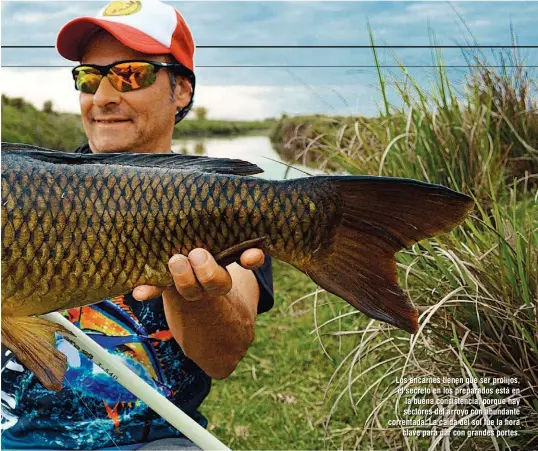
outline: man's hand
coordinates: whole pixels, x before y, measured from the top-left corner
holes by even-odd
[[[230,273],[224,268],[218,265],[211,254],[203,248],[197,248],[190,252],[188,258],[180,254],[175,255],[170,258],[168,265],[174,281],[175,287],[162,288],[149,285],[142,285],[135,288],[132,296],[139,301],[149,300],[171,291],[175,291],[186,301],[195,301],[216,296],[228,294],[232,286]],[[262,266],[265,260],[265,255],[261,249],[248,249],[241,254],[240,261],[242,267],[248,270],[256,269]]]
[[[133,292],[133,297],[140,301],[152,299],[162,294],[166,318],[172,334],[187,356],[197,363],[207,374],[214,378],[223,378],[231,374],[239,362],[244,356],[254,337],[254,328],[259,297],[259,288],[256,278],[250,270],[261,267],[266,259],[261,249],[248,249],[241,254],[240,265],[232,264],[225,268],[217,264],[213,256],[206,250],[199,248],[191,251],[188,257],[181,255],[175,255],[170,258],[168,265],[174,281],[174,286],[163,288],[146,285],[138,286]]]

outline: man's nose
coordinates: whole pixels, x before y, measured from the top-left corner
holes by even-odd
[[[119,104],[121,101],[121,93],[114,88],[111,84],[107,77],[103,77],[99,86],[93,97],[93,104],[97,106],[102,107],[112,103],[115,104]]]

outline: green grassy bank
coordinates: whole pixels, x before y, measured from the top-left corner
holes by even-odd
[[[373,136],[368,130],[381,122],[381,118],[375,118],[340,116],[316,115],[282,116],[271,130],[270,137],[272,143],[284,161],[298,163],[303,165],[335,171],[340,169],[336,154],[331,158],[327,158],[326,154],[319,151],[321,146],[326,145],[331,138],[334,142],[330,146],[343,140],[348,141],[357,133],[357,126],[364,138],[371,140]],[[337,132],[342,132],[341,136]]]
[[[230,121],[205,119],[201,120],[197,119],[192,120],[185,120],[176,125],[173,138],[178,139],[190,137],[230,137],[251,134],[268,134],[277,121],[271,119],[263,121]]]
[[[309,278],[288,265],[275,261],[273,268],[274,273],[275,307],[270,311],[258,317],[255,342],[234,373],[226,380],[214,381],[212,390],[202,407],[202,411],[209,419],[209,430],[232,449],[335,449],[341,446],[343,437],[347,449],[353,447],[355,437],[345,440],[346,432],[353,429],[356,422],[365,420],[369,412],[364,409],[357,415],[351,406],[338,409],[330,421],[331,428],[326,430],[326,424],[337,395],[331,388],[331,377],[337,368],[338,363],[361,341],[357,334],[354,339],[344,341],[345,333],[366,326],[367,320],[339,298],[325,293],[300,299],[307,294],[315,291],[316,286]],[[317,324],[321,326],[328,321],[319,333],[311,333]],[[344,313],[351,315],[332,321],[335,317]],[[373,358],[362,361],[365,365],[371,363]],[[378,376],[379,372],[373,371],[373,377]]]
[[[412,337],[380,323],[344,330],[341,347],[355,350],[336,360],[338,376],[330,381],[329,397],[335,395],[328,435],[340,440],[332,445],[346,449],[450,449],[473,450],[538,449],[538,224],[538,102],[536,77],[523,65],[495,70],[479,55],[470,55],[468,77],[463,89],[456,88],[441,67],[427,91],[411,77],[404,66],[395,74],[378,70],[382,110],[377,118],[341,118],[321,116],[282,118],[271,137],[292,160],[347,173],[411,178],[441,184],[473,196],[477,206],[467,220],[451,233],[422,242],[397,254],[398,279],[419,311],[421,329]],[[404,414],[409,398],[428,400],[439,385],[419,378],[450,378],[442,387],[461,394],[440,396],[444,401],[455,397],[468,403],[466,413],[453,406],[442,415],[422,413]],[[497,414],[486,409],[491,399],[503,404],[509,399],[518,403],[518,413]],[[429,426],[390,427],[388,419],[424,420]],[[404,386],[418,392],[412,396],[401,393],[396,377],[416,378]],[[405,436],[404,430],[435,430],[438,434],[428,437]],[[386,94],[389,86],[399,94],[398,106],[390,103]],[[503,55],[502,61],[519,61],[516,55]],[[493,377],[514,382],[492,384]],[[334,447],[321,440],[315,448]],[[480,396],[480,390],[493,389],[492,394]],[[346,428],[340,420],[351,412]],[[491,428],[493,436],[478,436]],[[373,366],[364,363],[368,358],[376,359]],[[446,425],[431,425],[444,419]]]
[[[6,142],[28,143],[57,150],[70,151],[87,141],[79,115],[75,114],[53,112],[51,105],[44,105],[44,109],[40,110],[31,104],[20,98],[10,98],[2,95],[2,140]],[[270,119],[263,121],[231,121],[204,119],[189,119],[176,124],[173,139],[200,137],[220,137],[259,133],[268,133],[276,122]]]

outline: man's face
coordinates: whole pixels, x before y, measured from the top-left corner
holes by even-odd
[[[187,105],[190,100],[190,91],[186,83],[179,82],[172,100],[167,69],[160,69],[154,82],[151,86],[137,90],[123,93],[114,89],[105,76],[101,82],[96,94],[80,93],[80,101],[82,121],[91,148],[94,153],[123,152],[150,153],[169,152],[170,150],[176,110]],[[166,61],[166,55],[151,55],[138,52],[125,46],[108,33],[99,31],[86,47],[81,63],[86,64],[108,65],[118,61],[129,60]]]

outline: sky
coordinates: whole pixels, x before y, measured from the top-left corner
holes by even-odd
[[[512,45],[511,27],[515,30],[518,45],[538,45],[538,2],[460,2],[420,1],[289,2],[227,1],[210,1],[168,2],[180,11],[189,25],[197,45],[310,45],[366,45],[370,44],[367,23],[371,26],[376,45],[428,45],[433,32],[439,45],[477,44],[484,45]],[[197,49],[195,56],[197,83],[195,106],[208,107],[209,117],[224,119],[260,119],[288,114],[340,114],[374,116],[380,107],[381,94],[371,49]],[[78,112],[78,93],[74,90],[69,67],[74,64],[60,57],[54,49],[3,49],[1,55],[1,92],[9,96],[23,97],[40,108],[45,100],[52,100],[56,111]],[[76,1],[1,1],[1,46],[48,45],[53,46],[59,29],[69,20],[82,15],[94,16],[107,2],[95,1],[80,2]],[[428,86],[436,70],[422,66],[433,65],[431,49],[404,49],[379,50],[378,55],[381,65],[394,66],[396,58],[407,66],[415,66],[408,70],[423,86]],[[461,49],[443,49],[444,64],[454,66],[466,65]],[[455,66],[448,71],[454,83],[463,87],[467,70]],[[538,65],[538,49],[523,49],[519,51],[527,65]],[[496,61],[491,52],[485,51],[492,64]],[[337,66],[326,68],[315,67],[301,68],[292,66]],[[237,66],[286,66],[282,67],[241,67]],[[396,102],[396,94],[390,91],[390,98]],[[398,72],[388,66],[384,71]],[[25,65],[33,68],[9,67]]]

